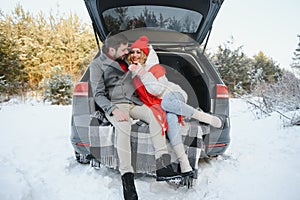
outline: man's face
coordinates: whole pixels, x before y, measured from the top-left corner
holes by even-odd
[[[128,43],[126,44],[121,44],[117,50],[116,49],[113,57],[115,58],[115,60],[118,59],[124,59],[125,57],[128,53]]]

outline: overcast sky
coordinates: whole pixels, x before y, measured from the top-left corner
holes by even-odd
[[[295,50],[299,41],[298,34],[300,35],[300,0],[251,0],[247,1],[235,0],[225,0],[219,13],[214,23],[214,27],[208,44],[208,48],[213,50],[219,45],[224,43],[233,36],[235,46],[243,46],[243,51],[250,57],[261,51],[278,63],[282,67],[287,67],[291,64],[294,50]],[[58,8],[61,13],[75,12],[83,21],[88,22],[90,21],[87,11],[85,7],[84,0],[33,0],[0,0],[1,10],[9,15],[19,2],[25,10],[31,13],[37,13],[40,9],[47,14],[52,8],[55,12]]]

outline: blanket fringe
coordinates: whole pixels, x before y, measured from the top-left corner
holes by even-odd
[[[137,163],[136,170],[134,170],[138,173],[146,173],[152,175],[154,175],[156,170],[156,167],[147,163]]]
[[[103,164],[103,165],[111,168],[115,168],[116,170],[117,166],[117,161],[115,157],[113,156],[103,156],[105,157],[101,157],[100,160],[101,164]]]

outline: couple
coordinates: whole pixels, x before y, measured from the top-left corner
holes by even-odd
[[[134,183],[133,169],[131,163],[131,147],[130,143],[131,125],[131,118],[136,119],[140,119],[148,123],[152,142],[155,150],[156,166],[156,175],[158,181],[171,179],[176,177],[192,175],[192,169],[190,166],[185,153],[179,132],[178,115],[188,116],[210,124],[220,128],[222,123],[219,118],[206,114],[191,107],[179,109],[180,112],[169,110],[169,107],[175,107],[173,102],[168,101],[179,99],[176,103],[176,108],[180,108],[180,106],[189,106],[184,103],[188,96],[178,86],[169,82],[165,76],[165,71],[163,67],[158,64],[158,59],[153,49],[148,46],[148,38],[143,36],[136,41],[131,47],[130,54],[128,51],[128,40],[124,35],[120,34],[109,37],[103,45],[101,55],[93,60],[90,65],[90,82],[95,101],[105,113],[106,116],[116,129],[116,143],[119,162],[119,169],[122,180],[124,199],[138,199]],[[176,154],[180,162],[182,174],[174,172],[171,165],[171,159],[167,149],[164,133],[166,130]],[[128,67],[129,63],[125,60],[126,56],[132,64]],[[146,58],[153,55],[153,58]],[[177,93],[172,89],[176,89]]]

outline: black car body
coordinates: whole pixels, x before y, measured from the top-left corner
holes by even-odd
[[[209,134],[203,136],[205,149],[200,156],[216,156],[224,153],[230,143],[229,96],[228,91],[216,69],[204,54],[200,46],[207,39],[212,27],[213,22],[224,0],[194,0],[190,1],[174,0],[125,0],[85,0],[86,6],[90,15],[97,38],[104,42],[108,35],[122,33],[127,36],[131,44],[142,35],[148,36],[149,42],[156,51],[159,57],[160,63],[167,67],[167,75],[170,81],[177,83],[187,92],[189,97],[188,104],[203,111],[221,116],[224,120],[224,125],[222,129],[218,129],[211,127]],[[71,141],[78,159],[90,155],[90,140],[88,134],[91,117],[95,115],[99,109],[95,103],[90,90],[89,81],[89,70],[87,69],[78,83],[75,88],[73,96],[73,109],[71,127],[72,125]]]

